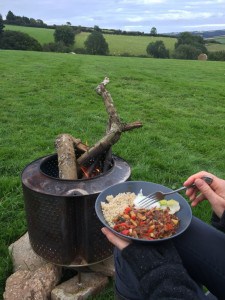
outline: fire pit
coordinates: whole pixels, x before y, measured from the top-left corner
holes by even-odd
[[[46,260],[55,264],[74,267],[94,264],[109,258],[112,254],[113,247],[103,235],[100,230],[102,226],[95,213],[95,201],[99,193],[106,188],[112,185],[129,180],[131,174],[131,170],[127,162],[118,156],[112,155],[112,159],[111,164],[108,170],[96,176],[87,179],[67,180],[59,178],[59,174],[57,154],[53,154],[36,160],[26,166],[22,173],[22,183],[29,237],[32,248],[37,254]]]

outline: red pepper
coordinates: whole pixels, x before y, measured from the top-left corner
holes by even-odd
[[[166,224],[164,227],[165,231],[168,231],[173,229],[174,228],[172,224]]]
[[[132,220],[136,220],[136,215],[134,215],[132,216],[131,217]]]
[[[123,227],[129,228],[129,225],[126,223],[125,222],[117,224],[120,226],[125,226]]]
[[[126,229],[126,230],[121,231],[121,234],[126,235],[130,234],[129,233],[129,230]]]
[[[142,221],[140,221],[139,225],[142,226],[146,224],[146,222]]]
[[[120,226],[121,227],[129,228],[129,225],[126,223],[125,222],[121,223],[115,224],[113,228],[115,229],[113,230],[117,230]]]
[[[126,209],[125,207],[124,213],[127,214],[132,210],[130,209],[132,208],[128,207]]]

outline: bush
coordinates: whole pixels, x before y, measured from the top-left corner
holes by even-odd
[[[68,53],[72,51],[72,47],[67,46],[61,41],[59,42],[54,43],[54,42],[46,44],[43,45],[43,51],[48,52],[55,52]]]
[[[225,51],[217,51],[215,52],[209,52],[208,55],[208,59],[214,61],[225,61]]]
[[[75,48],[74,51],[76,54],[87,54],[86,50],[83,48]]]
[[[23,50],[38,51],[42,51],[42,47],[41,45],[37,40],[25,33],[24,33],[17,31],[4,31],[2,34],[0,41],[0,47],[1,49],[18,50]]]
[[[146,51],[147,53],[155,58],[169,58],[169,50],[167,49],[166,48],[163,41],[159,40],[160,41],[153,42],[148,44]]]
[[[177,59],[181,59],[194,60],[198,58],[198,55],[202,53],[201,49],[199,49],[192,45],[184,44],[180,44],[175,50],[173,56],[173,57]]]

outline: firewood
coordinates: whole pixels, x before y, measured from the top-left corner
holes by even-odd
[[[76,157],[74,149],[74,138],[68,134],[61,134],[56,138],[55,145],[57,151],[58,157],[59,178],[64,179],[68,179],[73,180],[77,179],[77,168]]]
[[[106,130],[106,134],[93,146],[89,148],[79,140],[68,134],[64,134],[60,136],[56,139],[56,147],[58,155],[58,159],[60,178],[67,179],[77,179],[78,175],[77,174],[83,164],[93,158],[97,157],[105,152],[107,160],[107,168],[109,165],[110,157],[112,153],[111,147],[119,140],[122,133],[123,132],[131,130],[142,127],[142,123],[138,121],[126,124],[121,121],[119,116],[114,105],[113,100],[110,94],[105,87],[109,82],[109,78],[106,77],[97,87],[96,90],[97,94],[101,96],[104,102],[106,110],[109,116],[108,123]],[[82,152],[79,157],[76,157],[74,149],[78,149]]]
[[[101,153],[110,149],[119,139],[122,133],[122,132],[142,127],[142,123],[138,121],[128,124],[122,123],[118,115],[112,98],[110,94],[106,89],[105,86],[110,80],[106,77],[103,82],[98,85],[96,89],[97,94],[99,94],[103,99],[107,113],[108,113],[109,117],[108,125],[105,136],[101,139],[92,147],[86,152],[79,157],[77,161],[80,165],[87,161],[91,157],[95,157]]]

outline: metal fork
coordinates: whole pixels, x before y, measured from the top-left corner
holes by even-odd
[[[138,202],[138,206],[141,208],[148,208],[153,204],[159,201],[164,199],[166,195],[168,195],[179,192],[186,189],[193,187],[195,187],[195,184],[192,184],[188,186],[184,186],[172,191],[168,192],[165,193],[160,191],[152,193],[148,195],[144,198],[142,199]],[[210,177],[205,176],[201,178],[210,185],[212,183],[213,179]]]

